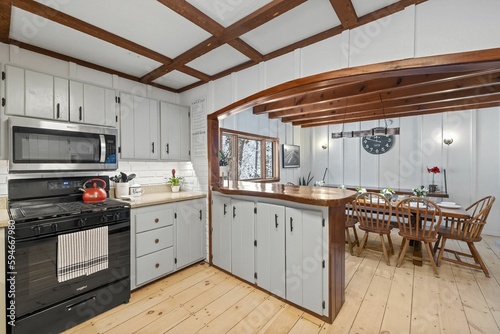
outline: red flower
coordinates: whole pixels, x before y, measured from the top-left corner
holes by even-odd
[[[172,172],[172,176],[175,177],[176,170],[175,169],[171,169],[173,170],[170,172]]]
[[[427,168],[427,170],[430,174],[431,173],[437,174],[435,173],[440,173],[440,171],[439,167],[435,166],[431,168]]]

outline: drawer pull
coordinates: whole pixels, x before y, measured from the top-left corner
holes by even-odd
[[[154,222],[157,223],[159,222],[159,218],[155,218]]]
[[[155,239],[155,243],[158,244],[159,243],[159,239]]]
[[[159,268],[160,266],[159,262],[158,264],[157,262],[155,265],[155,268]]]

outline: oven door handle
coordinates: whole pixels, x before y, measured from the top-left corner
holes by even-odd
[[[106,145],[105,136],[103,135],[99,135],[100,145],[100,163],[104,163],[106,158]]]
[[[95,301],[96,300],[96,296],[93,296],[89,298],[77,303],[66,306],[66,310],[69,311],[73,310],[72,309],[81,305],[83,305],[91,301]]]

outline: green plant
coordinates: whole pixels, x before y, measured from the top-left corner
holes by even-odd
[[[311,172],[309,172],[307,177],[307,181],[305,177],[299,177],[299,185],[306,186],[308,186],[312,180],[313,180],[314,176],[311,176]]]
[[[181,182],[184,178],[185,177],[179,176],[175,176],[176,171],[174,170],[176,169],[172,169],[172,176],[169,178],[167,183],[173,186],[179,186]]]

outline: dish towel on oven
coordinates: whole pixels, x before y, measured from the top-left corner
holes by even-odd
[[[91,274],[104,269],[108,268],[108,226],[83,231],[65,234],[58,236],[58,255],[57,260],[58,282],[63,282],[78,277]]]

